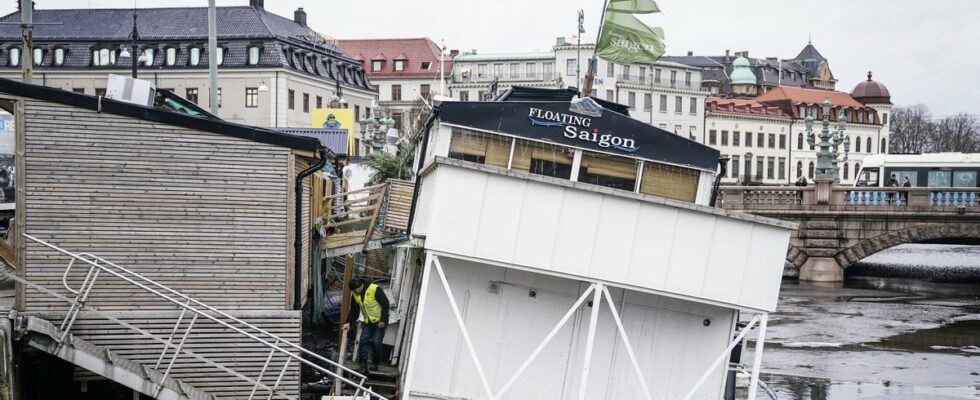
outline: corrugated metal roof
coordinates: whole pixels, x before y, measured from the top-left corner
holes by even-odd
[[[347,156],[348,150],[348,131],[344,129],[335,130],[318,128],[286,128],[280,127],[271,129],[283,133],[307,137],[315,138],[319,140],[321,144],[338,156]]]

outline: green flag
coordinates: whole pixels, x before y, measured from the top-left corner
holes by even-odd
[[[656,3],[652,0],[609,0],[607,11],[626,13],[655,13],[660,11],[660,10]]]
[[[612,1],[605,15],[601,33],[597,46],[596,55],[608,61],[623,65],[638,63],[645,64],[651,64],[661,57],[665,53],[664,34],[662,28],[650,28],[631,14],[612,11],[611,7],[617,3],[633,3],[633,1]]]

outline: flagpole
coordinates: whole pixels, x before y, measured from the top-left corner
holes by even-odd
[[[605,15],[609,0],[604,0],[600,19],[600,23],[597,30],[597,35],[592,56],[589,60],[588,67],[584,82],[580,91],[580,97],[586,97],[591,94],[597,62],[596,56],[598,45],[601,35]]]

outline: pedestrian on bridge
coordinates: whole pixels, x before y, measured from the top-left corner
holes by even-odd
[[[346,332],[352,323],[357,322],[359,314],[363,315],[362,326],[358,359],[361,365],[359,372],[366,374],[369,370],[377,370],[382,350],[382,341],[389,315],[389,301],[383,290],[376,284],[366,282],[360,278],[353,278],[349,284],[354,300],[350,305],[347,322],[341,328]]]
[[[890,188],[898,188],[899,184],[897,178],[895,174],[891,174],[886,186]],[[887,191],[887,204],[894,204],[895,198],[895,192],[891,191]],[[899,200],[901,199],[899,196]]]

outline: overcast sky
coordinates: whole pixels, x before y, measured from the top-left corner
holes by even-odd
[[[812,36],[813,45],[827,58],[838,81],[837,89],[849,92],[871,69],[876,80],[886,84],[896,105],[925,104],[938,116],[963,112],[980,114],[980,0],[827,0],[816,2],[761,0],[658,0],[662,13],[640,17],[647,23],[665,28],[668,54],[722,55],[727,48],[733,51],[749,50],[751,57],[794,58]],[[429,37],[438,42],[444,40],[448,47],[463,50],[477,49],[480,53],[547,50],[558,36],[574,36],[578,9],[586,11],[586,31],[582,41],[594,42],[603,0],[266,0],[266,9],[290,17],[297,6],[306,8],[312,28],[335,38]],[[35,0],[38,8],[206,6],[206,0]],[[3,0],[0,10],[4,15],[15,10],[16,0]],[[218,6],[247,5],[249,0],[217,0]]]

